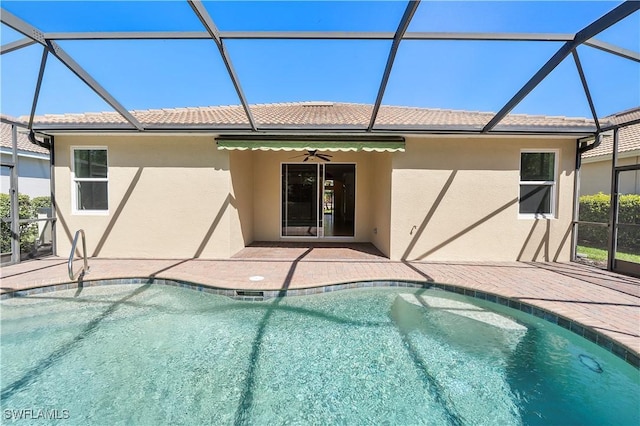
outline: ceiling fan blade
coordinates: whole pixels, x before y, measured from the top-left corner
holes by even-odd
[[[316,157],[328,162],[329,162],[332,160],[328,157],[332,157],[324,154],[316,154]]]
[[[307,157],[303,160],[303,162],[307,162],[308,161],[310,157],[309,156],[305,156]]]

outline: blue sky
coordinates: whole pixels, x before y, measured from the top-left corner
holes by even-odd
[[[498,111],[554,53],[562,43],[512,42],[402,41],[382,104],[487,111]],[[64,41],[59,44],[127,109],[141,109],[240,104],[235,91],[213,41],[206,40],[137,41]],[[226,46],[249,103],[261,103],[322,100],[373,104],[392,42],[388,41],[257,40],[227,40]],[[575,33],[618,5],[620,1],[448,2],[422,1],[408,31],[505,32]],[[211,16],[222,31],[256,30],[361,31],[395,31],[406,6],[406,1],[311,2],[307,1],[269,2],[204,2]],[[53,2],[2,1],[2,7],[43,31],[200,31],[204,29],[186,1]],[[582,45],[579,52],[599,117],[640,105],[640,64]],[[571,55],[512,112],[521,113],[590,117],[590,111]],[[108,105],[49,54],[37,114],[112,110]],[[35,45],[1,56],[1,113],[20,116],[30,111],[43,47]],[[640,12],[635,13],[595,38],[640,52]],[[1,35],[3,44],[23,37],[3,25]]]

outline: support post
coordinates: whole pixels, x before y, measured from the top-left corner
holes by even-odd
[[[572,217],[572,232],[570,256],[570,261],[576,261],[577,257],[577,248],[579,225],[578,223],[579,219],[579,208],[580,186],[581,158],[580,142],[579,139],[576,143],[576,157],[574,179],[574,195]]]
[[[57,255],[57,211],[55,193],[55,140],[54,136],[49,136],[49,143],[50,149],[49,154],[50,160],[49,164],[50,170],[50,191],[51,213],[51,217],[54,219],[51,221],[52,249],[52,255],[55,256]]]
[[[615,128],[613,135],[612,162],[611,169],[611,182],[610,207],[608,245],[608,253],[607,268],[609,271],[613,271],[615,264],[615,255],[617,243],[618,193],[618,177],[619,175],[616,169],[617,165],[619,139],[619,129]]]
[[[17,139],[17,127],[15,124],[11,126],[12,134],[12,159],[13,167],[11,168],[10,187],[11,223],[10,221],[11,245],[11,263],[16,263],[20,262],[20,235],[19,212],[19,189],[18,170]]]

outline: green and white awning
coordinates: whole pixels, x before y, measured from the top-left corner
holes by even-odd
[[[360,140],[306,140],[302,139],[298,140],[274,139],[238,139],[220,138],[216,140],[219,150],[241,150],[264,151],[325,151],[334,152],[338,151],[349,152],[405,152],[405,143],[403,138],[393,138],[390,140],[382,139]]]

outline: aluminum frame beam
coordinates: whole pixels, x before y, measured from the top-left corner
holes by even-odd
[[[219,40],[255,40],[266,39],[289,40],[293,39],[302,40],[308,39],[329,40],[394,40],[395,34],[391,32],[363,32],[301,31],[218,31]],[[548,42],[565,42],[574,40],[574,34],[554,33],[492,33],[470,32],[406,32],[401,40],[444,41],[525,41]],[[161,31],[155,32],[136,31],[132,32],[51,32],[43,34],[46,40],[147,40],[210,39],[211,35],[205,31]],[[640,53],[592,38],[583,44],[628,59],[640,62]],[[1,47],[2,54],[35,43],[30,38],[11,43]]]
[[[49,32],[44,34],[46,39],[55,40],[137,40],[172,39],[209,39],[210,35],[205,31],[133,31],[129,32]]]
[[[372,40],[394,40],[396,33],[392,32],[326,31],[218,31],[218,37],[223,40],[228,39],[324,39],[349,40],[353,39]],[[405,32],[402,38],[404,40],[452,40],[543,41],[560,42],[573,40],[575,34],[553,33],[497,33],[465,32]],[[147,32],[139,31],[137,32],[50,32],[44,34],[45,38],[55,40],[88,40],[167,39],[208,39],[212,37],[205,31],[193,31]]]
[[[439,40],[462,41],[538,41],[559,42],[572,41],[574,34],[552,33],[495,33],[491,32],[487,33],[481,32],[407,32],[402,40]]]
[[[0,55],[8,53],[22,48],[27,47],[36,43],[34,40],[26,36],[25,38],[0,46]]]
[[[632,60],[636,62],[640,62],[640,53],[627,49],[608,43],[600,41],[593,38],[586,41],[584,45],[601,50],[605,52],[609,53],[628,59]]]
[[[253,132],[257,130],[256,124],[234,68],[228,55],[225,49],[218,29],[205,7],[199,0],[188,0],[189,4],[209,34],[211,39],[215,42],[238,96],[240,100]]]
[[[44,37],[44,33],[2,8],[0,16],[0,21],[11,28],[19,32],[45,47],[69,69],[131,124],[140,131],[145,130],[141,123],[86,71],[53,40],[49,40]]]
[[[577,50],[573,50],[572,53],[576,67],[578,71],[580,78],[592,115],[598,132],[600,132],[601,128],[595,107],[586,79]]]
[[[29,116],[28,129],[31,131],[33,127],[33,122],[36,110],[43,77],[49,52],[47,48],[43,46],[43,50],[40,67],[34,94],[31,111]]]
[[[369,132],[366,127],[324,126],[311,127],[307,126],[282,126],[260,127],[260,134],[264,136],[283,133],[307,134],[310,132],[327,135],[338,134],[384,134],[391,135],[418,134],[429,135],[433,134],[448,135],[454,134],[475,135],[483,135],[480,128],[475,129],[444,125],[427,127],[411,126],[377,126]],[[198,133],[203,132],[221,135],[244,134],[253,130],[248,127],[233,127],[216,125],[170,124],[150,124],[145,127],[145,133]],[[136,129],[117,124],[68,124],[41,124],[34,126],[34,131],[50,135],[52,134],[94,132],[130,133]],[[537,128],[532,126],[512,126],[508,129],[492,131],[492,135],[568,135],[582,137],[592,136],[597,130],[595,126],[583,127],[568,127],[564,126]]]
[[[571,53],[580,45],[591,39],[596,35],[640,9],[640,1],[627,0],[577,33],[572,41],[566,42],[536,73],[504,106],[489,122],[481,132],[486,133],[490,131],[510,112]]]
[[[420,0],[411,0],[407,5],[405,11],[396,31],[387,61],[371,116],[367,131],[371,131],[375,123],[381,104],[395,59],[399,46],[420,3]]]

